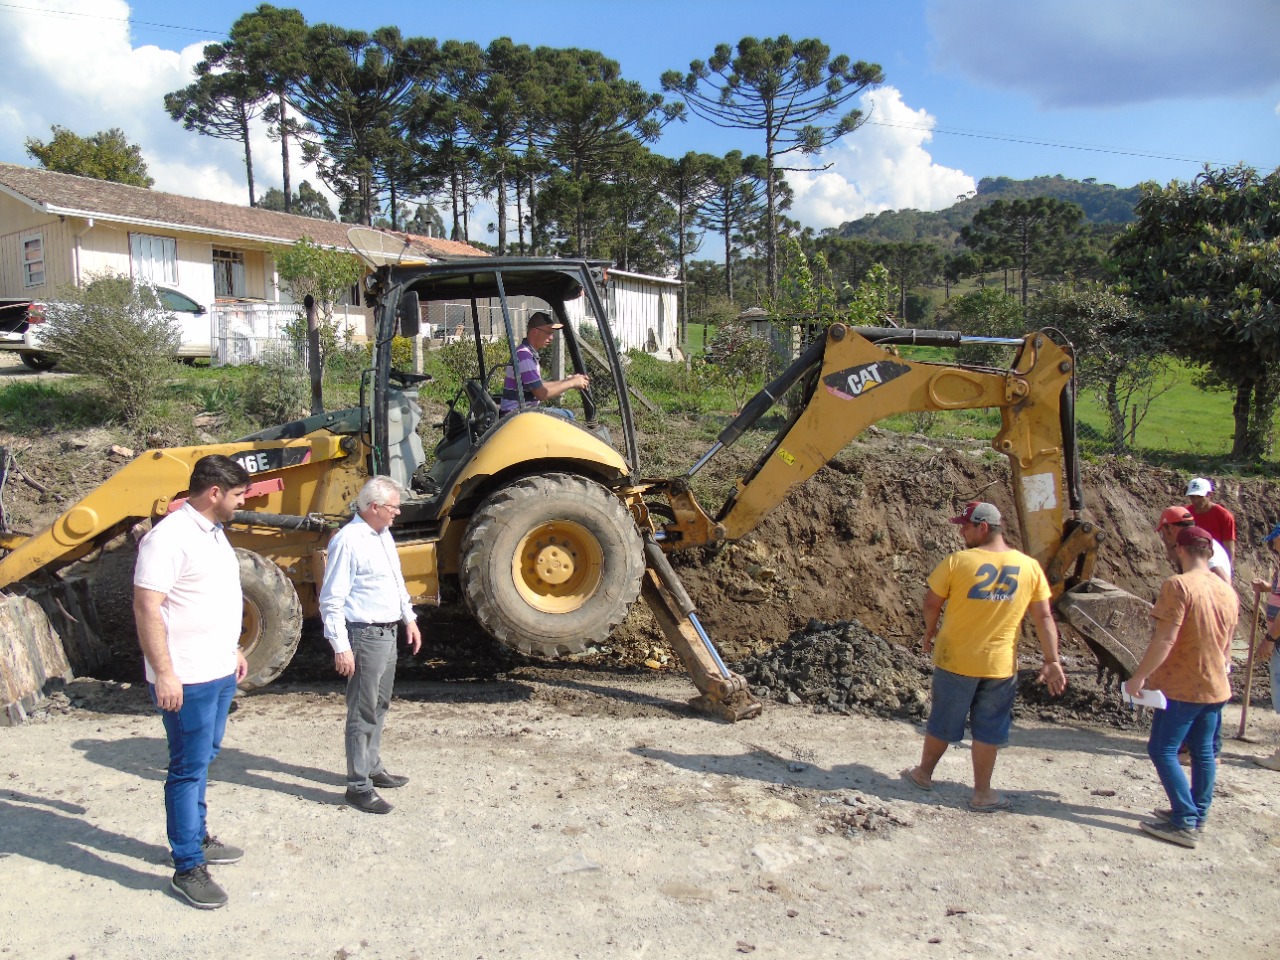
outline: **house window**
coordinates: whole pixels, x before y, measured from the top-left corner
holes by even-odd
[[[132,269],[134,278],[156,284],[174,284],[178,282],[177,270],[176,239],[140,234],[130,234],[130,245]]]
[[[214,248],[212,254],[215,296],[241,298],[247,296],[244,253],[240,251],[225,250]]]
[[[21,238],[24,286],[29,288],[45,285],[45,270],[42,235],[36,234]]]

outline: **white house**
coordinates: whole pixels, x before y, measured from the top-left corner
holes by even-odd
[[[183,196],[0,162],[0,298],[51,299],[64,284],[81,285],[94,276],[106,273],[126,275],[178,290],[208,310],[214,342],[226,345],[228,329],[247,331],[250,338],[273,338],[280,322],[298,315],[276,272],[276,255],[305,236],[324,247],[356,253],[347,238],[347,224]],[[484,252],[465,243],[395,233],[396,238],[430,259],[483,256]],[[368,313],[354,290],[335,315],[359,337],[367,335]]]

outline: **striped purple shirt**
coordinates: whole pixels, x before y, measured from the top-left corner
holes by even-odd
[[[517,347],[516,358],[520,373],[521,382],[526,403],[536,407],[539,403],[533,395],[533,390],[543,386],[538,359],[529,342],[525,340]],[[519,404],[516,383],[512,373],[512,368],[508,364],[504,381],[500,412],[504,414],[518,410]]]

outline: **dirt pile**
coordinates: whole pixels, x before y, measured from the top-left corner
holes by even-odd
[[[877,635],[856,620],[825,624],[812,620],[803,630],[793,633],[788,641],[768,653],[740,661],[735,668],[747,678],[755,694],[763,699],[814,706],[815,711],[903,719],[922,719],[927,715],[932,667],[928,659]],[[1122,703],[1116,689],[1099,686],[1086,670],[1072,672],[1066,692],[1055,698],[1037,680],[1038,668],[1019,670],[1015,717],[1050,722],[1081,722],[1130,729],[1146,722]]]
[[[805,629],[792,634],[788,641],[767,654],[740,662],[737,666],[760,698],[811,704],[821,711],[889,717],[922,717],[927,709],[930,668],[927,660],[867,630],[858,620],[824,624],[812,620]]]

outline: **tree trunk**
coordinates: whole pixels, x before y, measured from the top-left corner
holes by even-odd
[[[682,197],[677,206],[679,274],[681,284],[679,293],[680,301],[679,331],[678,342],[686,354],[686,366],[688,362],[688,333],[689,311],[685,246],[685,235],[686,205]]]
[[[496,176],[497,244],[497,254],[503,257],[507,252],[506,237],[507,231],[506,190],[505,169],[504,165],[500,164]]]
[[[1126,420],[1124,410],[1120,401],[1117,378],[1112,377],[1107,380],[1106,387],[1106,402],[1110,424],[1112,451],[1117,454],[1123,454],[1128,452],[1129,446],[1127,439]]]
[[[285,109],[286,104],[283,91],[279,95],[278,104],[280,113],[279,126],[281,148],[284,202],[284,212],[292,213],[291,181],[289,143],[288,121]]]
[[[1249,416],[1251,408],[1251,399],[1253,388],[1253,380],[1239,382],[1236,387],[1236,394],[1233,406],[1234,428],[1232,457],[1238,459],[1248,457],[1249,427]]]
[[[732,248],[731,235],[731,226],[728,218],[726,216],[724,231],[725,253],[725,282],[727,299],[732,303],[734,298],[733,283],[733,273],[731,259]]]
[[[1272,428],[1277,402],[1277,394],[1280,390],[1280,383],[1277,378],[1265,374],[1254,381],[1252,407],[1250,416],[1248,449],[1251,460],[1258,462],[1270,458],[1273,448],[1273,435]]]
[[[460,222],[458,172],[455,168],[450,170],[450,194],[452,218],[452,227],[450,235],[450,240],[460,241],[462,237]]]
[[[391,214],[391,229],[394,231],[399,230],[398,222],[397,197],[397,193],[394,178],[389,178],[389,190]]]
[[[247,111],[243,103],[240,106],[240,119],[241,137],[244,147],[244,151],[250,206],[255,208],[256,204],[255,187],[251,150],[248,117]]]
[[[778,282],[777,241],[774,176],[774,159],[773,144],[771,140],[767,145],[766,158],[767,162],[766,199],[766,280],[767,294],[771,301],[777,298]]]

